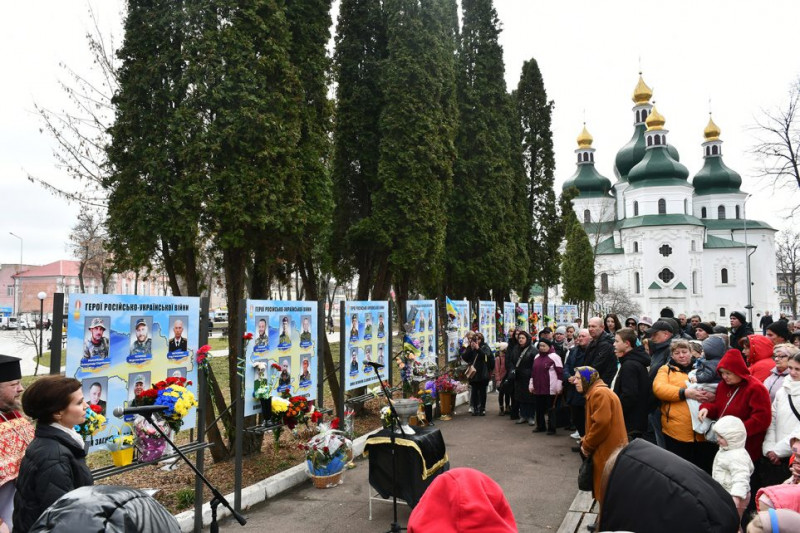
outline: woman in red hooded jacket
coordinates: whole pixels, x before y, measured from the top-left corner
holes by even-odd
[[[749,342],[749,351],[747,358],[750,374],[763,383],[770,375],[771,371],[775,366],[775,362],[773,359],[773,353],[774,345],[770,339],[761,335],[749,335],[747,338]]]
[[[744,423],[747,434],[745,447],[754,463],[760,458],[762,445],[768,428],[771,422],[771,405],[769,394],[761,381],[752,376],[745,365],[741,352],[736,349],[729,349],[718,363],[717,371],[722,379],[718,386],[714,402],[701,403],[698,418],[702,421],[706,417],[715,420],[727,415],[739,417]]]

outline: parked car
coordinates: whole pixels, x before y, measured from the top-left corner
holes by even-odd
[[[33,327],[30,322],[26,319],[25,318],[21,318],[19,319],[18,320],[18,328],[25,330],[30,329]]]
[[[0,317],[0,326],[3,330],[16,329],[18,328],[18,323],[16,317]]]

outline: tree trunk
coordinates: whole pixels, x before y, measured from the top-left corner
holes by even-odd
[[[547,287],[542,287],[543,291],[543,298],[542,309],[543,315],[548,316],[550,316],[548,312],[549,306],[549,297],[548,293],[549,291]],[[550,324],[546,324],[544,325],[548,325]]]
[[[188,247],[183,251],[183,255],[185,266],[185,279],[187,290],[187,296],[200,296],[199,277],[198,279],[195,248],[193,247]]]
[[[171,290],[173,296],[182,296],[178,280],[175,265],[170,250],[169,246],[165,238],[162,237],[161,242],[161,246],[162,258],[164,263],[164,267],[167,274]]]
[[[85,293],[84,275],[84,271],[86,266],[86,262],[84,261],[80,261],[79,266],[79,270],[78,274],[80,289],[80,293]]]
[[[217,424],[213,424],[218,414],[214,410],[214,404],[224,410],[226,405],[220,389],[219,385],[214,377],[213,369],[209,367],[208,388],[205,410],[205,419],[207,430],[207,440],[215,445],[209,449],[215,462],[223,461],[232,455],[231,450],[226,444]],[[228,434],[232,434],[235,426],[233,414],[229,410],[219,419]]]

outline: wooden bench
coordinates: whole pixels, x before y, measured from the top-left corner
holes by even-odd
[[[597,504],[592,496],[591,492],[585,491],[578,491],[568,511],[557,532],[558,533],[588,533],[589,530],[587,526],[595,523],[597,516]]]

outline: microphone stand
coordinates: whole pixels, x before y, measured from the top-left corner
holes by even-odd
[[[241,514],[235,511],[231,505],[226,499],[196,467],[174,443],[161,428],[160,425],[153,421],[151,412],[140,413],[160,434],[182,459],[186,462],[199,478],[209,489],[213,496],[210,503],[212,514],[212,519],[210,525],[210,533],[219,533],[219,527],[217,521],[217,508],[220,503],[227,507],[239,524],[243,526],[248,522]]]
[[[382,379],[377,364],[370,364],[374,369],[385,397],[386,397],[391,414],[390,437],[390,446],[392,458],[392,488],[393,510],[393,522],[391,523],[390,530],[386,533],[397,533],[407,529],[400,526],[398,522],[397,499],[396,493],[397,489],[396,474],[397,476],[397,448],[395,434],[395,425],[399,417],[392,402],[386,383]],[[405,438],[406,435],[401,425],[398,425],[401,433]]]

